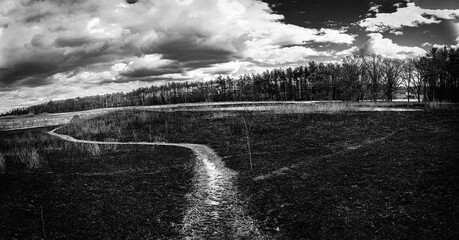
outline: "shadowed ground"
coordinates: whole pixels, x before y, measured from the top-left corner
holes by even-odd
[[[106,142],[82,140],[78,140],[69,136],[55,133],[56,129],[49,132],[49,134],[74,143],[113,145],[136,145],[159,146],[171,146],[188,148],[192,150],[196,156],[193,181],[193,189],[192,193],[188,194],[187,198],[190,205],[186,211],[183,221],[183,227],[181,231],[182,236],[188,239],[219,239],[226,238],[239,239],[244,238],[257,239],[261,238],[257,228],[252,219],[244,214],[243,204],[239,199],[239,195],[237,188],[234,184],[236,173],[225,167],[222,161],[214,151],[205,145],[191,144],[168,143],[128,142]]]

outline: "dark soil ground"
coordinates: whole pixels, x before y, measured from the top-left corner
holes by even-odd
[[[7,173],[0,177],[0,239],[166,239],[177,238],[186,205],[185,195],[190,187],[193,167],[192,152],[185,149],[165,147],[121,146],[104,149],[101,145],[102,151],[97,157],[85,150],[85,146],[62,142],[48,137],[44,129],[2,133],[2,151],[6,151],[6,143],[10,149],[12,143],[25,142],[28,138],[31,145],[39,144],[41,161],[47,161],[42,168],[35,170],[26,170],[14,155],[5,155],[7,162]],[[16,142],[5,142],[4,139],[15,139]]]
[[[147,113],[143,112],[117,113],[107,118],[94,119],[91,124],[93,132],[81,132],[77,126],[69,129],[70,134],[85,138],[101,139],[121,137],[122,141],[140,139],[144,140],[155,139],[177,142],[188,142],[208,144],[216,150],[230,168],[240,172],[238,186],[247,200],[249,214],[260,223],[260,228],[270,235],[280,239],[388,239],[454,239],[458,237],[459,213],[457,198],[459,189],[459,113],[444,111],[428,111],[424,112],[348,112],[274,115],[269,113],[258,114],[218,112],[208,113]],[[279,168],[297,166],[283,175],[256,181],[257,176],[268,175]],[[246,137],[246,124],[249,129],[250,142],[254,171],[250,171],[249,158]],[[96,132],[97,128],[118,130]]]
[[[77,122],[59,131],[80,139],[132,141],[165,141],[181,143],[198,143],[210,145],[225,162],[227,166],[239,173],[237,185],[247,204],[248,212],[257,222],[264,233],[278,239],[458,239],[459,211],[457,199],[459,188],[459,114],[455,112],[437,111],[413,112],[347,112],[288,114],[225,112],[183,112],[167,113],[127,111],[114,113],[88,121]],[[140,168],[136,161],[152,163],[150,158],[145,159],[146,154],[118,147],[125,155],[108,151],[99,157],[69,155],[55,162],[64,162],[52,173],[48,184],[45,172],[35,181],[30,173],[24,175],[6,174],[17,184],[24,182],[21,187],[5,187],[3,178],[1,192],[9,192],[9,202],[24,202],[15,209],[27,209],[28,200],[18,200],[21,194],[14,192],[20,189],[27,195],[34,192],[27,190],[33,183],[44,182],[49,192],[41,191],[37,199],[43,199],[57,189],[64,195],[72,195],[62,200],[66,213],[74,216],[61,221],[63,226],[74,226],[64,221],[76,221],[82,232],[92,239],[113,233],[112,238],[146,238],[145,224],[153,224],[145,220],[141,221],[114,220],[109,224],[102,224],[108,216],[125,216],[117,209],[125,209],[127,219],[132,219],[130,214],[134,212],[145,217],[148,211],[142,210],[137,211],[131,206],[148,205],[155,214],[163,208],[178,214],[183,210],[183,195],[189,190],[190,166],[185,165],[165,171],[165,177],[154,180],[158,184],[163,184],[162,194],[178,199],[174,202],[163,200],[151,204],[151,188],[141,192],[142,181],[153,181],[151,174],[144,178],[135,174],[121,174],[113,176],[80,176],[71,173],[90,171],[102,172],[114,164],[99,168],[102,159],[136,159],[131,163],[118,168]],[[188,151],[179,149],[155,148],[155,162],[159,160],[164,168],[169,169],[171,162],[189,164],[191,157]],[[102,190],[96,194],[83,185],[112,189],[112,183],[127,178],[128,183],[138,187],[129,188],[121,183],[117,191]],[[23,226],[35,226],[36,236],[40,238],[40,206],[45,204],[32,203],[34,223]],[[104,205],[96,202],[98,198],[109,199],[113,207],[104,215]],[[172,227],[158,232],[154,236],[170,237],[176,231]],[[43,208],[45,216],[62,219],[65,214],[59,215]],[[79,178],[82,184],[71,184],[53,179],[60,177],[74,181]],[[249,136],[253,167],[250,171],[247,135]],[[283,175],[276,176],[271,173],[282,168],[287,168]],[[166,174],[178,176],[176,182],[168,179]],[[79,161],[83,168],[76,168],[72,161]],[[124,234],[114,235],[122,225]],[[178,223],[181,217],[174,218],[166,221]],[[7,230],[20,223],[8,223]],[[140,194],[133,198],[125,198],[132,194]],[[70,208],[72,202],[80,207]],[[154,226],[161,227],[157,220]],[[84,196],[91,200],[83,201]],[[261,176],[269,176],[257,180]],[[7,205],[11,210],[13,205]]]

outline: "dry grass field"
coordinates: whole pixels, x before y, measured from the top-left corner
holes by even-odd
[[[459,115],[456,109],[439,106],[426,107],[402,105],[398,103],[396,107],[364,104],[356,106],[327,105],[307,107],[271,105],[208,107],[202,109],[178,108],[161,111],[131,110],[115,111],[88,119],[75,120],[57,131],[81,139],[102,141],[190,143],[211,146],[230,170],[236,172],[234,183],[244,204],[246,213],[252,218],[263,236],[275,239],[454,239],[458,237],[459,213],[457,208],[459,140]],[[5,163],[4,172],[0,177],[0,217],[7,220],[0,222],[1,238],[56,239],[60,238],[165,239],[183,238],[180,232],[184,225],[183,218],[189,206],[186,196],[193,190],[194,156],[188,149],[176,147],[117,146],[68,143],[46,134],[51,128],[1,132],[0,151]],[[375,111],[382,107],[393,111]]]
[[[103,115],[112,112],[124,110],[164,111],[235,111],[239,110],[250,111],[297,112],[326,111],[332,111],[355,110],[359,109],[364,110],[373,110],[393,108],[412,109],[418,109],[425,106],[418,104],[409,104],[402,102],[395,102],[391,103],[381,102],[375,103],[371,102],[355,103],[349,103],[345,104],[340,102],[316,101],[318,102],[226,102],[204,103],[195,103],[167,105],[145,106],[122,107],[98,109],[76,112],[45,114],[34,115],[32,114],[21,116],[6,116],[0,117],[0,131],[41,127],[68,124],[75,115],[85,119]],[[440,108],[444,105],[435,106]]]

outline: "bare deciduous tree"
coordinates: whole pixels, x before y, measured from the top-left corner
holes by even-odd
[[[342,79],[341,80],[340,89],[342,93],[343,100],[358,101],[362,99],[363,91],[362,86],[363,88],[362,80],[363,70],[362,72],[363,61],[361,57],[355,56],[348,56],[343,59],[341,75]]]
[[[402,81],[402,75],[404,68],[404,62],[398,59],[393,59],[387,58],[382,61],[383,81],[383,92],[386,98],[386,101],[392,101],[394,94],[399,86],[401,85]]]
[[[410,101],[410,97],[412,96],[416,98],[418,102],[420,102],[422,93],[423,83],[422,76],[421,72],[417,69],[415,65],[416,59],[410,59],[406,62],[405,62],[403,74],[402,78],[406,88],[408,100],[408,102]]]
[[[379,97],[381,89],[382,80],[384,72],[383,71],[383,58],[381,55],[371,54],[372,55],[364,56],[364,69],[366,76],[366,86],[370,94],[373,101],[376,101]]]

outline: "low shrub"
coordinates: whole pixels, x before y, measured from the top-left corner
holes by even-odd
[[[76,115],[74,115],[71,120],[70,123],[73,124],[80,124],[84,121],[83,120],[80,116]]]

